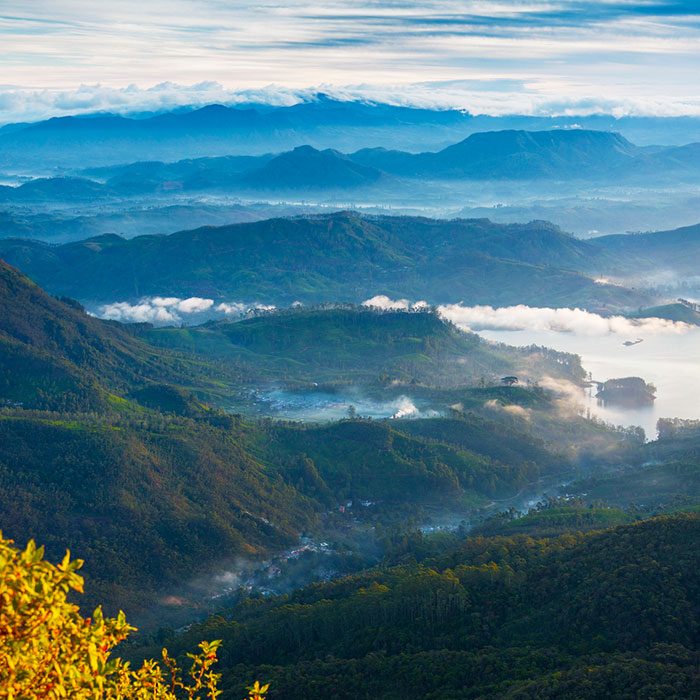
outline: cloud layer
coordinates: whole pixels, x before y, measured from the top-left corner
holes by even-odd
[[[293,99],[298,90],[311,86],[355,96],[387,97],[392,101],[463,107],[479,113],[555,113],[603,111],[663,114],[700,113],[700,101],[694,89],[700,67],[700,12],[696,0],[527,0],[401,0],[328,0],[322,3],[309,0],[178,0],[143,2],[96,3],[85,0],[4,0],[0,13],[4,87],[0,84],[0,119],[4,121],[101,109],[153,109],[212,101],[237,101],[271,85],[284,84],[288,89],[276,89],[277,100]]]
[[[605,317],[579,308],[541,308],[522,305],[496,308],[489,306],[478,306],[468,307],[460,304],[438,306],[438,312],[445,318],[463,328],[476,331],[481,330],[522,330],[564,332],[590,336],[600,336],[609,334],[632,335],[641,333],[648,334],[682,334],[690,331],[690,326],[660,318],[630,319],[620,316]]]

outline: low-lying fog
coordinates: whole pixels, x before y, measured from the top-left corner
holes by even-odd
[[[256,398],[264,407],[266,413],[292,420],[311,422],[318,422],[339,420],[352,416],[377,419],[423,418],[437,416],[437,412],[431,409],[423,402],[404,396],[400,396],[384,401],[369,398],[357,390],[350,388],[344,391],[330,392],[321,390],[300,392],[277,389],[256,392]]]

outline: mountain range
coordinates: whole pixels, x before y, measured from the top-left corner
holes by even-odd
[[[412,152],[438,148],[480,131],[505,130],[537,130],[582,128],[603,131],[619,131],[631,140],[648,145],[659,144],[676,145],[700,140],[700,123],[694,118],[615,117],[608,115],[553,117],[472,115],[460,110],[425,109],[370,102],[336,100],[324,95],[318,95],[306,102],[282,107],[254,104],[229,107],[215,104],[192,110],[183,109],[141,118],[104,114],[54,118],[37,123],[9,124],[0,129],[0,169],[38,170],[45,173],[48,169],[107,165],[128,161],[193,158],[245,153],[263,153],[309,144],[319,149],[332,148],[350,151],[370,145],[406,149]]]
[[[649,301],[644,294],[593,280],[617,261],[602,242],[582,241],[545,222],[514,225],[494,224],[487,220],[436,220],[415,217],[365,216],[342,211],[336,214],[271,220],[185,231],[165,236],[141,236],[127,240],[113,234],[57,246],[20,239],[0,239],[0,256],[55,294],[77,298],[86,303],[122,301],[147,296],[195,296],[225,301],[253,301],[282,305],[336,301],[361,302],[378,294],[437,303],[455,303],[503,305],[516,304],[621,308],[641,306]]]
[[[59,177],[33,179],[17,187],[0,186],[0,204],[91,202],[137,196],[168,196],[206,192],[229,194],[316,192],[391,191],[416,181],[447,184],[459,182],[555,182],[581,186],[594,184],[660,186],[667,182],[694,182],[699,173],[698,144],[669,148],[636,146],[617,133],[573,129],[535,132],[507,131],[478,133],[436,152],[413,153],[382,148],[368,148],[346,155],[334,149],[319,150],[309,145],[299,146],[288,152],[255,156],[230,156],[190,159],[174,162],[142,161],[116,166],[90,168]]]

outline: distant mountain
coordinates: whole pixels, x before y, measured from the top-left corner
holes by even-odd
[[[700,224],[671,230],[636,234],[624,234],[599,237],[591,240],[592,246],[608,255],[614,256],[617,261],[617,268],[621,274],[634,274],[654,270],[662,276],[664,272],[671,274],[667,282],[672,282],[673,275],[677,276],[676,281],[682,281],[681,276],[697,276],[698,272],[697,262],[700,258]]]
[[[320,96],[311,102],[285,107],[254,106],[231,107],[212,105],[189,111],[182,110],[141,119],[110,115],[55,118],[33,124],[7,126],[0,131],[0,167],[47,169],[53,167],[91,167],[141,160],[175,160],[205,156],[278,152],[306,143],[321,148],[330,147],[353,150],[364,144],[397,143],[420,144],[444,143],[459,137],[471,117],[458,110],[436,111],[361,102],[342,102]]]
[[[78,174],[106,182],[103,192],[95,182],[91,184],[95,197],[109,194],[136,195],[202,191],[229,192],[260,190],[318,191],[372,186],[378,190],[392,185],[395,177],[442,183],[443,187],[455,180],[480,182],[506,180],[539,182],[550,180],[572,183],[635,183],[641,186],[657,185],[671,181],[692,182],[700,173],[697,144],[671,148],[640,148],[613,132],[572,129],[541,131],[505,131],[477,133],[440,151],[414,153],[383,148],[367,148],[348,155],[333,149],[319,150],[310,145],[299,146],[287,152],[257,156],[232,156],[190,159],[173,162],[149,161],[80,170]],[[47,198],[55,198],[55,193],[47,192]]]
[[[192,159],[168,163],[157,161],[136,162],[128,165],[86,169],[83,174],[89,177],[106,180],[106,184],[114,190],[126,195],[150,193],[175,193],[180,190],[220,189],[239,184],[241,174],[259,167],[273,156],[223,156],[225,157]]]
[[[666,148],[650,148],[642,151],[635,160],[634,171],[630,176],[641,181],[651,177],[658,177],[660,173],[668,173],[673,177],[686,176],[690,175],[697,176],[700,159],[700,143],[691,143],[682,146]]]
[[[105,180],[108,187],[123,194],[164,193],[182,191],[188,192],[204,190],[214,191],[269,190],[320,190],[353,188],[376,183],[382,174],[375,169],[354,162],[340,152],[329,149],[320,151],[310,146],[300,146],[291,151],[277,155],[251,156],[232,156],[184,160],[173,163],[153,162],[138,162],[126,165],[89,169],[82,172],[87,176]]]
[[[241,181],[244,185],[257,189],[269,190],[325,189],[349,189],[376,183],[382,175],[377,169],[358,164],[337,151],[329,149],[320,151],[310,146],[300,146],[289,152],[273,158],[260,168],[246,173],[242,176]]]
[[[480,180],[495,179],[516,179],[602,177],[611,169],[621,168],[631,164],[640,150],[618,134],[598,131],[587,131],[578,129],[534,132],[518,131],[486,132],[472,135],[463,141],[438,152],[414,154],[380,149],[367,149],[351,154],[353,160],[397,175],[431,177],[444,177]]]
[[[95,181],[83,178],[62,177],[60,178],[40,178],[29,181],[17,187],[0,186],[0,203],[21,203],[30,202],[35,203],[58,202],[89,202],[115,195],[110,189]]]
[[[432,110],[362,101],[340,101],[318,94],[309,101],[294,105],[278,107],[254,104],[231,107],[215,105],[139,118],[110,115],[93,115],[55,118],[36,123],[6,125],[0,129],[0,167],[45,172],[54,167],[82,168],[141,160],[176,160],[206,156],[279,152],[307,143],[319,149],[332,148],[349,152],[368,145],[404,149],[411,152],[435,150],[477,132],[503,130],[583,129],[619,132],[636,143],[677,145],[700,140],[700,120],[690,117],[673,118],[592,116],[552,117],[471,115],[461,110]]]
[[[638,306],[646,301],[623,287],[597,284],[584,272],[597,272],[610,263],[605,252],[544,222],[516,225],[498,225],[485,220],[442,221],[412,217],[363,217],[350,212],[302,218],[277,219],[217,228],[204,228],[163,236],[141,236],[127,241],[117,236],[105,236],[55,247],[16,239],[0,239],[0,255],[55,293],[77,297],[87,302],[132,299],[147,295],[196,296],[228,300],[258,301],[287,305],[296,300],[312,303],[331,301],[359,302],[377,294],[426,300],[431,303],[462,302],[501,305],[524,303],[535,305]]]
[[[646,230],[660,230],[682,226],[694,222],[700,210],[700,194],[694,194],[680,187],[670,196],[666,187],[664,195],[640,188],[628,198],[620,198],[614,185],[608,192],[596,197],[584,188],[571,196],[563,192],[551,192],[549,197],[542,189],[549,183],[542,181],[531,198],[521,200],[514,198],[511,204],[499,202],[486,206],[467,206],[456,211],[455,215],[461,218],[487,218],[500,223],[512,223],[535,220],[547,220],[581,238],[587,239],[598,236]],[[525,187],[529,189],[530,183],[525,183]],[[512,183],[504,183],[507,188]]]
[[[220,226],[262,220],[275,216],[297,215],[305,211],[312,212],[318,209],[311,205],[306,206],[293,204],[257,202],[246,204],[231,202],[213,203],[194,201],[172,204],[165,199],[158,201],[120,202],[113,207],[90,207],[83,215],[75,215],[74,210],[64,211],[61,207],[47,211],[47,207],[39,207],[35,210],[10,204],[6,205],[10,211],[0,211],[0,238],[19,237],[58,243],[83,240],[88,238],[114,233],[127,238],[139,235],[158,234],[203,226]]]

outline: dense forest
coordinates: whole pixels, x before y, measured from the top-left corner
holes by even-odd
[[[229,680],[224,697],[239,697],[243,683],[259,675],[272,682],[271,698],[373,698],[506,698],[691,697],[699,693],[700,591],[696,572],[700,562],[700,520],[696,514],[663,517],[602,531],[536,540],[529,536],[474,537],[399,566],[380,568],[271,599],[250,599],[168,641],[170,647],[182,650],[204,635],[223,639],[222,664]]]

